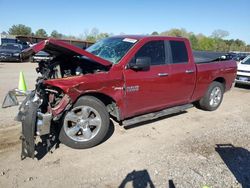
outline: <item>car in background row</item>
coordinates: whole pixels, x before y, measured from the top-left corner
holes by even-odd
[[[21,52],[23,49],[22,45],[17,43],[5,43],[0,46],[0,61],[22,61]]]
[[[37,62],[46,61],[44,62],[52,60],[53,58],[51,55],[46,52],[42,51],[40,51],[34,55],[31,60],[33,62]]]
[[[234,60],[238,63],[239,63],[250,54],[244,53],[236,53],[230,52],[232,53],[228,53],[222,56],[221,58],[227,60]]]
[[[248,56],[242,61],[238,64],[238,67],[236,80],[236,84],[245,84],[250,85],[250,55]]]
[[[29,48],[31,45],[31,43],[23,41],[18,41],[17,43],[21,45],[22,46],[22,50]]]
[[[232,59],[234,60],[238,63],[239,63],[249,55],[250,54],[245,54],[239,53]]]

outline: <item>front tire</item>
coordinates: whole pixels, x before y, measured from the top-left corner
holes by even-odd
[[[224,90],[224,86],[219,82],[215,81],[211,83],[205,95],[202,99],[200,99],[199,103],[199,107],[204,110],[209,111],[213,111],[217,109],[220,105],[223,99]]]
[[[71,110],[66,113],[63,120],[63,125],[60,132],[59,138],[62,143],[72,148],[78,149],[82,149],[89,148],[95,146],[104,140],[107,134],[109,127],[110,122],[110,118],[106,108],[104,104],[98,99],[94,97],[90,96],[84,96],[80,97]]]

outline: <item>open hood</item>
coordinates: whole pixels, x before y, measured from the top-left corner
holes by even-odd
[[[33,46],[22,51],[22,54],[23,58],[27,58],[35,54],[40,51],[44,51],[48,53],[53,56],[57,57],[62,56],[68,57],[79,56],[85,56],[92,60],[105,66],[109,66],[113,64],[112,63],[91,53],[88,52],[80,48],[67,43],[63,42],[59,40],[53,39],[50,38],[50,39],[45,40],[40,42]]]

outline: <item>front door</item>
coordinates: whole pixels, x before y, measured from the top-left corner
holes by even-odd
[[[147,57],[151,58],[151,64],[149,70],[138,70],[128,69],[124,70],[125,88],[125,96],[126,108],[125,117],[129,117],[160,109],[161,108],[166,105],[167,91],[170,89],[167,84],[169,79],[169,67],[166,63],[165,46],[163,40],[151,41],[142,46],[135,55],[132,61],[136,61],[136,58],[143,57]]]

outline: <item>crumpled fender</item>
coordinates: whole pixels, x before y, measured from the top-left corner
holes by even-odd
[[[110,82],[106,80],[108,79],[107,73],[100,73],[96,74],[93,74],[81,76],[75,76],[64,78],[47,80],[43,82],[45,85],[59,88],[66,94],[71,98],[72,102],[73,102],[81,95],[87,92],[109,92],[106,90],[109,90],[108,84],[110,84]]]

